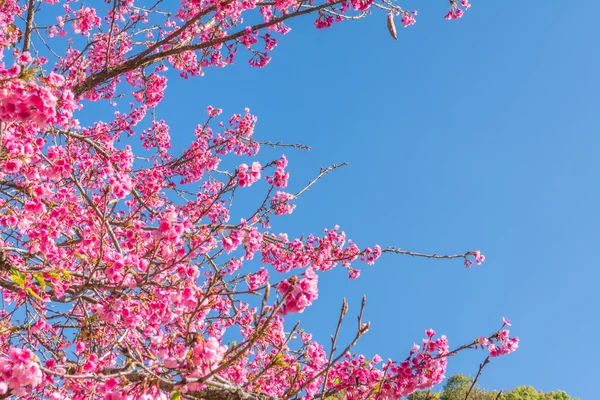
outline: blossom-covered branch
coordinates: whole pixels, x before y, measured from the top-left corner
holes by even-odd
[[[334,395],[349,399],[395,399],[442,382],[448,358],[466,349],[486,348],[489,358],[514,352],[519,342],[504,329],[450,351],[447,339],[428,329],[421,345],[408,350],[408,356],[366,357],[353,351],[371,325],[362,319],[366,301],[362,301],[354,334],[348,343],[339,343],[348,306],[344,301],[329,350],[291,320],[318,301],[320,275],[335,268],[346,268],[350,278],[359,278],[362,263],[373,264],[384,252],[438,259],[462,259],[468,267],[485,259],[478,250],[454,255],[423,254],[394,247],[359,247],[337,225],[322,232],[293,238],[280,230],[285,216],[294,213],[297,201],[343,163],[317,170],[313,179],[301,186],[291,180],[286,156],[264,159],[260,147],[307,150],[306,146],[254,138],[257,118],[247,110],[224,119],[222,111],[209,105],[181,151],[173,151],[169,118],[161,119],[156,106],[163,101],[168,80],[202,75],[205,68],[231,64],[241,51],[247,51],[250,66],[265,67],[280,35],[290,30],[283,22],[310,14],[317,29],[383,12],[391,33],[396,17],[405,27],[415,24],[415,14],[388,0],[311,1],[281,0],[260,3],[250,0],[164,2],[160,0],[113,0],[102,3],[52,0],[0,0],[0,298],[0,398],[87,399],[194,399],[219,400],[326,399]],[[118,111],[93,118],[93,123],[83,123],[91,102],[105,102]],[[450,1],[451,20],[461,17],[470,3]],[[248,190],[255,196],[239,196]]]

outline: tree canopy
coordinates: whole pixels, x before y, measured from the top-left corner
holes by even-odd
[[[476,383],[474,385],[474,379],[461,374],[457,374],[449,377],[442,391],[437,392],[432,390],[415,392],[408,396],[406,400],[463,400],[467,399],[467,392],[469,400],[580,400],[571,397],[563,391],[553,391],[545,393],[536,390],[530,386],[520,386],[511,390],[498,391],[494,390],[487,391],[483,389]]]
[[[320,343],[291,319],[312,305],[320,293],[319,276],[335,268],[345,268],[351,280],[359,277],[361,263],[373,264],[383,253],[459,261],[467,267],[485,261],[481,251],[473,249],[447,255],[418,253],[400,248],[356,244],[336,225],[319,234],[293,237],[281,229],[281,217],[293,213],[296,199],[342,163],[315,171],[314,179],[294,190],[289,189],[290,173],[285,155],[266,160],[259,152],[262,147],[305,150],[306,146],[269,140],[255,132],[257,118],[247,109],[224,118],[222,110],[205,103],[187,142],[173,147],[171,122],[179,115],[160,115],[157,105],[163,101],[168,80],[200,78],[206,68],[227,66],[244,56],[251,67],[266,67],[279,37],[290,32],[286,20],[309,15],[316,29],[382,12],[392,38],[397,38],[396,22],[411,27],[417,15],[388,0],[183,0],[179,1],[145,0],[0,0],[0,362],[0,398],[47,399],[159,399],[256,400],[333,398],[392,400],[442,382],[449,358],[467,350],[482,350],[483,365],[518,348],[518,339],[510,334],[508,319],[460,346],[451,347],[447,338],[429,329],[403,354],[361,355],[352,350],[371,325],[362,317],[366,299],[362,301],[350,341],[342,344],[339,333],[349,307],[343,299],[330,343]],[[460,19],[470,6],[469,0],[442,2],[440,13],[450,20]],[[234,218],[240,192],[254,191],[259,201],[246,207]]]

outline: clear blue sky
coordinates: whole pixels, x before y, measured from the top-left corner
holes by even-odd
[[[600,67],[600,2],[596,0],[560,1],[476,1],[461,21],[445,21],[446,1],[403,1],[401,5],[420,10],[416,26],[399,30],[399,42],[392,41],[386,30],[385,14],[378,12],[363,21],[341,23],[321,32],[312,27],[312,16],[291,22],[292,33],[282,38],[267,69],[249,69],[243,54],[236,65],[224,69],[208,68],[203,78],[186,81],[172,79],[158,116],[175,122],[171,133],[182,146],[191,138],[193,126],[202,120],[208,104],[223,108],[225,117],[247,106],[260,117],[256,137],[266,140],[299,142],[313,146],[309,153],[285,151],[290,163],[292,189],[301,187],[320,167],[346,160],[350,166],[328,177],[298,201],[294,215],[274,220],[274,230],[292,234],[319,233],[338,224],[360,245],[396,245],[412,251],[451,253],[480,249],[488,257],[483,266],[466,270],[459,261],[430,261],[387,255],[373,267],[365,268],[360,279],[350,282],[344,269],[321,275],[320,298],[302,317],[304,327],[327,345],[342,296],[348,297],[351,312],[357,310],[363,292],[368,296],[366,316],[373,328],[356,349],[367,354],[401,359],[429,326],[448,336],[452,346],[495,331],[504,316],[513,320],[513,333],[522,339],[517,353],[494,361],[486,369],[479,383],[490,390],[528,384],[544,391],[562,389],[574,396],[589,400],[597,396],[598,347],[593,340],[600,328],[597,251],[599,235]],[[460,372],[474,375],[485,353],[480,350],[451,360],[448,375]],[[353,318],[346,326],[348,337],[354,328]],[[276,157],[281,150],[262,155]]]

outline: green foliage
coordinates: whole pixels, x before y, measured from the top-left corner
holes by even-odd
[[[550,392],[544,395],[543,399],[546,400],[577,400],[579,399],[571,398],[566,392],[559,390],[555,392]]]
[[[407,397],[407,400],[427,400],[427,398],[428,392],[422,391],[418,391],[413,393]]]
[[[533,387],[527,386],[520,386],[509,392],[504,396],[503,400],[542,400],[543,396],[542,392],[537,392]]]
[[[502,400],[578,400],[571,397],[563,391],[549,392],[545,394],[541,391],[537,391],[532,387],[521,386],[509,392],[504,397],[503,395]]]
[[[473,378],[470,378],[463,375],[453,375],[448,380],[440,397],[440,400],[464,400],[473,382]],[[495,400],[498,394],[496,391],[488,392],[484,391],[477,385],[475,385],[469,395],[469,399],[474,400]]]
[[[544,393],[540,391],[536,391],[533,387],[527,386],[521,386],[509,391],[504,391],[499,395],[499,391],[487,391],[481,388],[476,384],[471,391],[469,395],[469,400],[579,400],[571,397],[563,391],[559,391]],[[443,400],[464,400],[473,382],[473,378],[458,374],[450,377],[446,383],[442,392],[434,393],[423,391],[418,391],[407,397],[407,400],[432,400],[436,399]]]
[[[16,284],[22,288],[25,286],[26,280],[26,275],[21,271],[15,268],[12,268],[11,271],[10,279]]]

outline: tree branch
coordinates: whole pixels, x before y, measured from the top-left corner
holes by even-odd
[[[183,26],[162,41],[154,45],[125,62],[121,64],[94,74],[89,76],[82,82],[73,87],[73,93],[78,97],[97,86],[124,73],[140,68],[146,67],[162,60],[167,57],[179,54],[188,51],[194,51],[203,49],[223,43],[246,35],[246,28],[235,33],[216,39],[207,42],[173,48],[153,54],[148,54],[160,46],[168,43],[174,39],[201,16],[206,14],[213,9],[209,8],[194,18],[190,20]],[[281,16],[264,23],[258,24],[251,27],[252,31],[258,30],[278,24],[290,18],[312,13],[341,3],[346,0],[336,0],[313,7]]]
[[[480,364],[477,374],[466,394],[465,399],[466,400],[468,400],[469,396],[470,395],[472,390],[476,384],[478,379],[480,376],[484,367],[490,362],[490,356],[487,356],[485,360]]]
[[[34,6],[35,4],[35,0],[29,0],[27,11],[26,27],[25,27],[23,47],[22,48],[22,52],[28,51],[30,46],[31,40],[31,34],[33,29],[33,25],[35,10]]]

